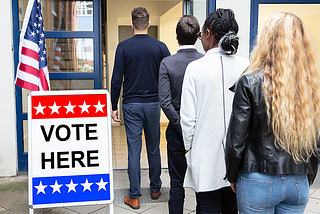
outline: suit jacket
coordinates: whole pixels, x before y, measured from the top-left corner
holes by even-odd
[[[177,131],[181,133],[180,116],[180,109],[181,97],[182,85],[185,72],[187,66],[190,62],[200,58],[204,55],[200,53],[194,48],[188,48],[186,49],[179,49],[175,55],[170,56],[163,59],[160,65],[159,74],[159,82],[158,87],[160,102],[161,107],[171,124],[175,127]]]

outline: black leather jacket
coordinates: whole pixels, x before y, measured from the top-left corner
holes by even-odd
[[[313,157],[307,162],[297,164],[288,153],[274,143],[275,137],[272,131],[268,128],[266,108],[262,87],[263,83],[263,71],[256,71],[256,72],[242,76],[237,85],[233,104],[233,108],[228,129],[226,141],[226,168],[227,178],[231,183],[236,182],[239,172],[257,172],[269,174],[276,174],[280,175],[289,174],[308,174],[309,182],[312,183],[316,174],[318,165],[318,157]]]

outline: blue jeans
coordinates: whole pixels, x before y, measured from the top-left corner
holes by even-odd
[[[140,158],[142,146],[142,131],[144,130],[146,145],[149,168],[150,189],[153,193],[157,193],[160,189],[162,182],[160,178],[161,172],[161,165],[160,150],[159,146],[160,142],[160,106],[158,101],[154,103],[131,103],[123,104],[123,113],[127,138],[128,154],[128,173],[130,184],[129,195],[131,199],[135,199],[141,196],[140,188],[141,178]]]
[[[309,187],[308,180],[306,175],[270,175],[253,172],[248,173],[240,173],[237,183],[237,200],[239,213],[250,214],[255,213],[274,214],[303,214],[309,199]]]

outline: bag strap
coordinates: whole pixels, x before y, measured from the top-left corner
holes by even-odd
[[[224,71],[223,62],[222,56],[220,56],[221,65],[222,75],[222,86],[223,102],[223,117],[224,129],[224,133],[222,141],[223,150],[225,151],[226,131],[227,133],[226,126],[226,110],[225,93],[225,75]]]

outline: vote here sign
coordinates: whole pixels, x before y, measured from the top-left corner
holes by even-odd
[[[39,208],[80,205],[101,204],[111,203],[113,199],[112,151],[111,134],[111,114],[109,101],[110,97],[109,93],[104,90],[92,90],[88,91],[60,91],[38,92],[31,92],[28,97],[28,128],[29,204],[32,208]]]

